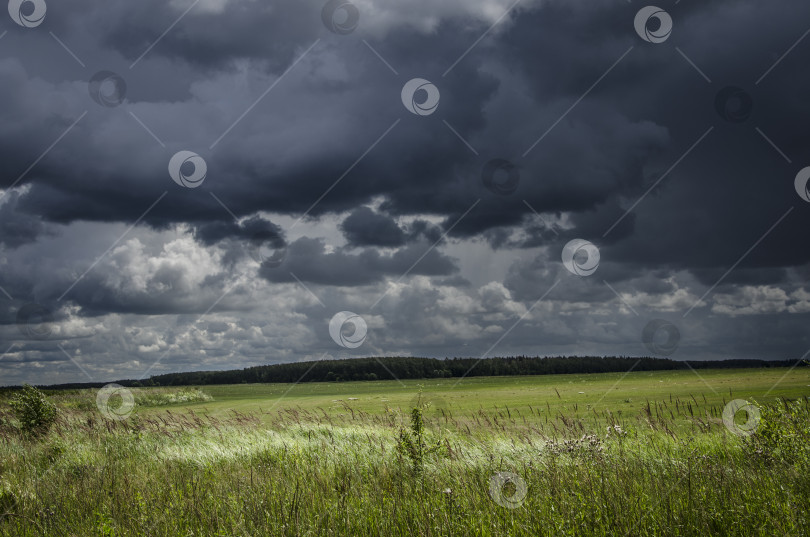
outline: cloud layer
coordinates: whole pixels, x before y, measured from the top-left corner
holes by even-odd
[[[49,2],[43,23],[26,29],[8,18],[0,42],[0,190],[0,342],[2,383],[116,379],[177,370],[226,368],[337,355],[648,354],[641,335],[649,320],[664,318],[682,334],[675,358],[799,358],[807,349],[809,252],[799,233],[810,226],[810,205],[795,192],[794,176],[810,162],[806,22],[810,6],[797,0],[781,7],[762,1],[667,4],[674,30],[660,43],[649,42],[633,28],[639,6],[612,1],[479,1],[411,2],[355,0],[348,9],[335,2],[228,0],[80,3],[64,6]],[[357,312],[368,325],[367,339],[357,349],[340,348],[329,335],[328,322],[339,311]],[[590,277],[573,275],[561,262],[563,247],[573,239],[588,240],[600,251],[600,265]],[[193,151],[206,165],[205,179],[193,189],[181,185],[196,169],[189,162],[171,177],[168,162],[178,151]],[[419,78],[420,91],[403,96],[407,81]],[[430,95],[439,101],[414,114]]]

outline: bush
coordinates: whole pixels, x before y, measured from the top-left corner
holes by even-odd
[[[399,452],[407,457],[410,461],[413,474],[417,476],[421,475],[425,457],[437,451],[441,448],[441,440],[438,440],[433,443],[427,441],[424,425],[420,391],[416,406],[411,410],[411,426],[410,431],[401,428],[397,445]]]
[[[23,431],[34,434],[45,433],[56,420],[58,415],[57,408],[48,400],[46,395],[40,390],[25,383],[22,390],[14,394],[9,403]]]
[[[748,446],[756,454],[771,460],[780,461],[790,464],[794,464],[802,468],[810,468],[810,399],[804,398],[792,401],[783,399],[779,404],[765,405],[760,407],[761,419],[756,431],[748,440]]]

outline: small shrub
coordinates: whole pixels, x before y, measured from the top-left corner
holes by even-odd
[[[32,434],[41,434],[47,431],[56,420],[58,416],[58,412],[56,406],[51,403],[42,391],[25,383],[22,390],[13,395],[9,403],[23,431]]]
[[[779,461],[805,468],[810,467],[810,402],[806,399],[799,399],[793,401],[783,400],[778,404],[760,406],[761,419],[754,434],[748,438],[748,447],[756,454],[770,460]]]
[[[441,448],[441,441],[437,441],[429,446],[424,428],[423,413],[418,403],[411,411],[411,425],[410,430],[401,429],[397,446],[400,452],[410,460],[412,469],[414,475],[420,475],[423,469],[424,461],[426,456],[437,451]]]

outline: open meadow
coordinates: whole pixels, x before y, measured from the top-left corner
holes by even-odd
[[[60,414],[48,432],[23,433],[11,409],[11,392],[0,396],[0,535],[48,536],[459,535],[768,535],[810,535],[810,369],[798,368],[645,372],[598,374],[424,380],[143,388],[124,390],[97,407],[98,389],[46,392]],[[723,413],[734,400],[747,400],[751,405],[724,424]],[[117,414],[130,391],[135,408]]]

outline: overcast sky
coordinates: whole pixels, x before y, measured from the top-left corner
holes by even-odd
[[[810,4],[804,0],[661,1],[657,9],[624,0],[411,0],[223,0],[12,2],[0,35],[0,384],[104,381],[179,371],[239,368],[267,363],[357,356],[656,355],[680,359],[764,358],[797,360],[809,349],[810,203],[803,170],[810,162]]]

